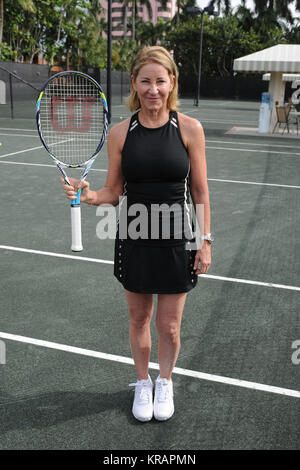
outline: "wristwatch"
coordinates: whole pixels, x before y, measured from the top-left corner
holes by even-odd
[[[214,240],[214,238],[212,234],[210,232],[209,234],[203,235],[201,237],[202,240],[206,240],[211,244]]]

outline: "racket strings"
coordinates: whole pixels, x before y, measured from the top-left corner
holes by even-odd
[[[51,153],[62,163],[68,165],[82,165],[88,161],[96,153],[104,134],[106,118],[104,108],[101,96],[99,90],[94,83],[85,77],[78,74],[70,74],[57,77],[49,82],[42,97],[40,107],[40,122],[44,139]]]

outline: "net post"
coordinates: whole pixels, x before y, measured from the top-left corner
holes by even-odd
[[[10,94],[10,98],[11,114],[11,119],[14,119],[13,106],[13,93],[12,82],[12,78],[11,74],[9,74],[9,78]]]
[[[100,67],[97,67],[96,70],[96,81],[101,84],[101,71]]]
[[[121,70],[121,104],[123,104],[123,70]]]

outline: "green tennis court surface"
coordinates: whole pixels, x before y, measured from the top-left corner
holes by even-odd
[[[207,274],[199,277],[198,285],[187,297],[182,326],[182,347],[173,377],[175,396],[175,413],[172,419],[164,423],[153,421],[143,424],[135,420],[131,412],[133,392],[127,385],[137,379],[129,346],[127,308],[122,286],[113,276],[113,240],[98,240],[95,228],[100,219],[96,208],[83,205],[82,214],[84,251],[78,254],[70,252],[70,209],[62,191],[59,173],[38,138],[34,119],[0,119],[0,166],[2,187],[0,243],[1,303],[0,350],[1,396],[1,449],[162,449],[166,450],[239,449],[299,449],[300,375],[300,355],[292,346],[300,337],[299,310],[299,162],[300,156],[299,139],[225,134],[234,126],[257,126],[259,103],[203,100],[196,109],[189,100],[182,100],[182,111],[202,121],[206,136],[206,148],[211,206],[211,227],[216,239],[212,249],[212,264]],[[106,147],[88,177],[94,190],[104,185],[108,165]],[[157,338],[153,320],[152,324],[153,342],[150,374],[154,380],[157,375]],[[125,106],[113,106],[113,124],[129,116]]]

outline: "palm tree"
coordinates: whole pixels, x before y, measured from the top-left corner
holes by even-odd
[[[286,20],[288,23],[293,24],[294,20],[290,6],[295,0],[254,0],[254,13],[250,11],[250,9],[246,7],[246,0],[242,0],[240,5],[237,9],[235,13],[241,25],[247,30],[251,25],[256,30],[260,28],[262,22],[266,25],[271,25],[280,27],[284,27],[284,24],[280,23],[280,19]],[[295,7],[300,11],[300,0],[296,0],[296,3]]]
[[[214,6],[219,11],[221,11],[222,6],[223,7],[223,11],[226,17],[227,16],[230,14],[231,10],[231,0],[211,0],[208,6]],[[242,3],[244,3],[243,0],[242,1]]]
[[[295,2],[293,0],[254,0],[254,7],[255,13],[257,13],[259,17],[264,18],[266,22],[274,23],[278,23],[278,18],[282,18],[286,20],[290,23],[294,23],[294,19],[290,9],[290,5]],[[296,8],[300,10],[300,4],[299,0],[297,0],[296,4]]]
[[[169,21],[165,21],[159,17],[157,24],[153,24],[151,21],[145,22],[141,20],[137,22],[137,33],[138,43],[140,44],[153,46],[157,44],[160,44],[165,35],[167,34],[171,27],[171,23],[169,19]]]
[[[132,35],[132,39],[135,40],[136,38],[136,19],[138,15],[138,6],[144,6],[147,8],[149,20],[150,21],[152,20],[153,14],[152,8],[150,0],[123,0],[123,7],[122,5],[123,12],[122,14],[123,30],[124,39],[127,34],[128,19],[128,15],[129,5],[131,5],[131,19]],[[166,11],[168,0],[160,0],[161,8]]]
[[[242,4],[238,6],[237,11],[236,9],[235,15],[238,19],[239,23],[244,30],[249,31],[251,27],[255,26],[256,19],[255,19],[251,10],[246,7],[246,3],[245,0],[242,0]]]
[[[175,15],[173,19],[173,23],[177,26],[179,26],[180,20],[187,17],[189,14],[186,13],[186,8],[189,7],[195,7],[196,5],[196,0],[176,0],[176,4],[177,10]]]
[[[132,0],[123,0],[122,10],[122,14],[123,32],[123,36],[125,39],[127,35],[128,17],[128,12],[130,4],[132,4]],[[133,12],[133,8],[131,6],[131,8]]]
[[[136,32],[136,19],[138,11],[138,1],[136,0],[123,0],[122,12],[123,34],[123,35],[125,39],[127,34],[128,20],[128,12],[131,4],[131,19],[132,39],[135,40]],[[139,4],[141,5],[145,5],[148,11],[149,19],[151,20],[153,15],[152,8],[151,4],[149,0],[139,0]]]

